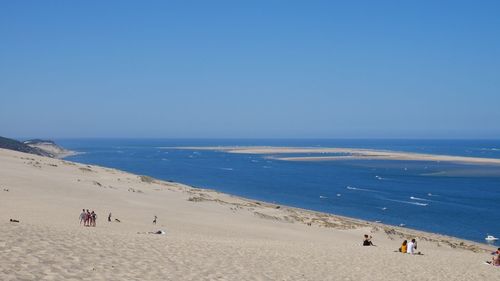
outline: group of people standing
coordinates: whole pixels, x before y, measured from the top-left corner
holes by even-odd
[[[80,215],[80,226],[83,222],[83,226],[90,227],[95,227],[96,225],[97,214],[93,211],[90,212],[89,209],[82,209],[82,213]]]

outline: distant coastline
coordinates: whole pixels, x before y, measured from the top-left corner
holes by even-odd
[[[38,149],[45,152],[51,157],[61,159],[67,157],[77,155],[82,153],[80,152],[66,149],[55,143],[54,141],[50,140],[32,139],[34,140],[29,140],[22,142],[26,145],[30,147]]]

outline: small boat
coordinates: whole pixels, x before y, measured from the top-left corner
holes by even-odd
[[[490,241],[496,241],[500,239],[498,238],[497,238],[491,235],[488,235],[485,239],[485,240]]]

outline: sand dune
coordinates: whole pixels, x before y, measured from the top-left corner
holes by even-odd
[[[248,200],[208,190],[192,188],[181,184],[159,181],[111,169],[80,164],[0,149],[0,280],[499,280],[500,269],[482,264],[490,257],[491,247],[457,239],[336,216]],[[417,237],[423,256],[412,256],[395,252],[403,238]],[[81,208],[94,209],[98,215],[97,227],[81,227],[78,218]],[[361,237],[365,232],[373,235],[377,247],[361,247]],[[109,211],[122,222],[106,222]],[[159,229],[166,230],[166,235],[144,234]],[[154,227],[152,220],[154,215],[158,215],[158,224]],[[18,219],[20,223],[9,222],[10,218]]]

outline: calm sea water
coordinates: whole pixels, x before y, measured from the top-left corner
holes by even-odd
[[[385,149],[423,153],[500,158],[500,140],[219,140],[157,139],[66,139],[57,141],[67,148],[86,153],[67,158],[73,161],[110,167],[167,180],[171,180],[249,198],[309,209],[395,225],[404,224],[410,228],[450,235],[484,243],[487,233],[500,237],[500,167],[455,164],[436,162],[367,160],[363,161],[291,162],[265,159],[264,155],[249,155],[210,151],[169,149],[164,147],[184,146],[251,145],[340,147]]]

